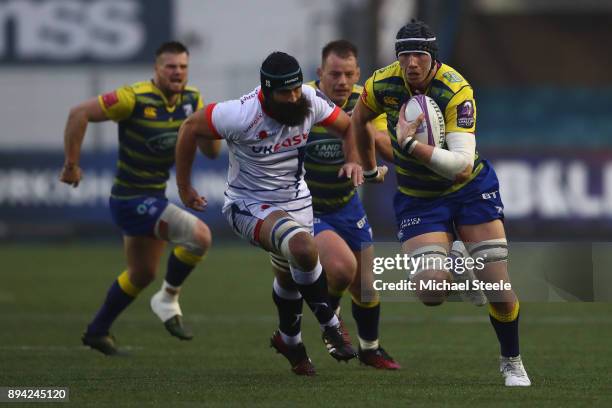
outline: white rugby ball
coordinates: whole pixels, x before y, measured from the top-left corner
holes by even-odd
[[[408,101],[405,111],[405,119],[409,122],[414,121],[422,112],[424,115],[423,123],[418,127],[414,136],[416,140],[422,143],[437,147],[444,147],[445,141],[445,126],[444,117],[437,103],[430,97],[423,95],[416,95]]]

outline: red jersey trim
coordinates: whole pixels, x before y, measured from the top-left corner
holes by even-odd
[[[336,106],[330,115],[324,120],[318,123],[322,126],[327,126],[334,122],[337,118],[340,113],[341,109],[337,106]]]
[[[214,136],[218,139],[222,139],[222,137],[219,133],[215,127],[213,123],[212,116],[213,110],[216,105],[216,103],[212,103],[208,105],[207,106],[205,112],[205,116],[210,128],[212,131]]]

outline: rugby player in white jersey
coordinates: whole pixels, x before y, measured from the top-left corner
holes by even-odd
[[[306,142],[311,128],[317,123],[342,136],[346,162],[337,176],[351,178],[355,187],[364,181],[351,135],[349,116],[310,87],[302,84],[303,76],[296,58],[282,52],[273,52],[263,62],[260,72],[261,85],[239,99],[208,105],[191,116],[180,128],[176,151],[177,182],[181,199],[186,206],[196,210],[204,210],[207,201],[191,186],[191,169],[197,146],[206,140],[225,139],[229,148],[230,160],[223,213],[236,233],[243,238],[269,252],[275,266],[284,268],[294,278],[295,290],[280,288],[282,297],[288,299],[303,298],[313,312],[321,327],[323,340],[330,355],[339,361],[346,361],[355,357],[356,353],[350,343],[343,338],[338,319],[329,305],[326,278],[320,263],[317,249],[312,235],[313,227],[312,199],[304,178],[303,166]],[[301,311],[279,308],[280,322],[280,341],[272,345],[289,360],[295,374],[314,375],[314,368],[299,336],[282,336],[284,322],[289,325],[301,316]]]

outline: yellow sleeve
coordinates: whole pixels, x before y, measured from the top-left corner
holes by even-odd
[[[382,107],[378,102],[375,97],[373,87],[374,75],[367,79],[360,97],[363,103],[374,112],[381,114],[384,112]]]
[[[130,86],[125,86],[97,97],[101,107],[109,119],[117,122],[129,118],[132,113],[135,106],[135,101],[136,99],[134,89]]]
[[[204,103],[202,97],[201,98],[201,94],[198,93],[198,97],[196,110],[199,110],[203,108],[204,107]]]
[[[475,133],[476,123],[476,107],[472,87],[466,86],[460,90],[457,94],[455,94],[448,104],[445,111],[445,124],[447,133],[454,132],[464,132]]]
[[[387,117],[386,113],[380,115],[370,122],[374,125],[374,126],[376,130],[386,132],[387,130]]]

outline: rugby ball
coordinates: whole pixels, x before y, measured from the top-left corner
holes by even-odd
[[[430,97],[423,95],[416,95],[408,101],[405,111],[405,119],[409,122],[414,121],[422,112],[424,115],[423,123],[418,127],[414,136],[416,140],[422,143],[437,147],[444,147],[445,143],[445,126],[444,117],[437,103]]]

